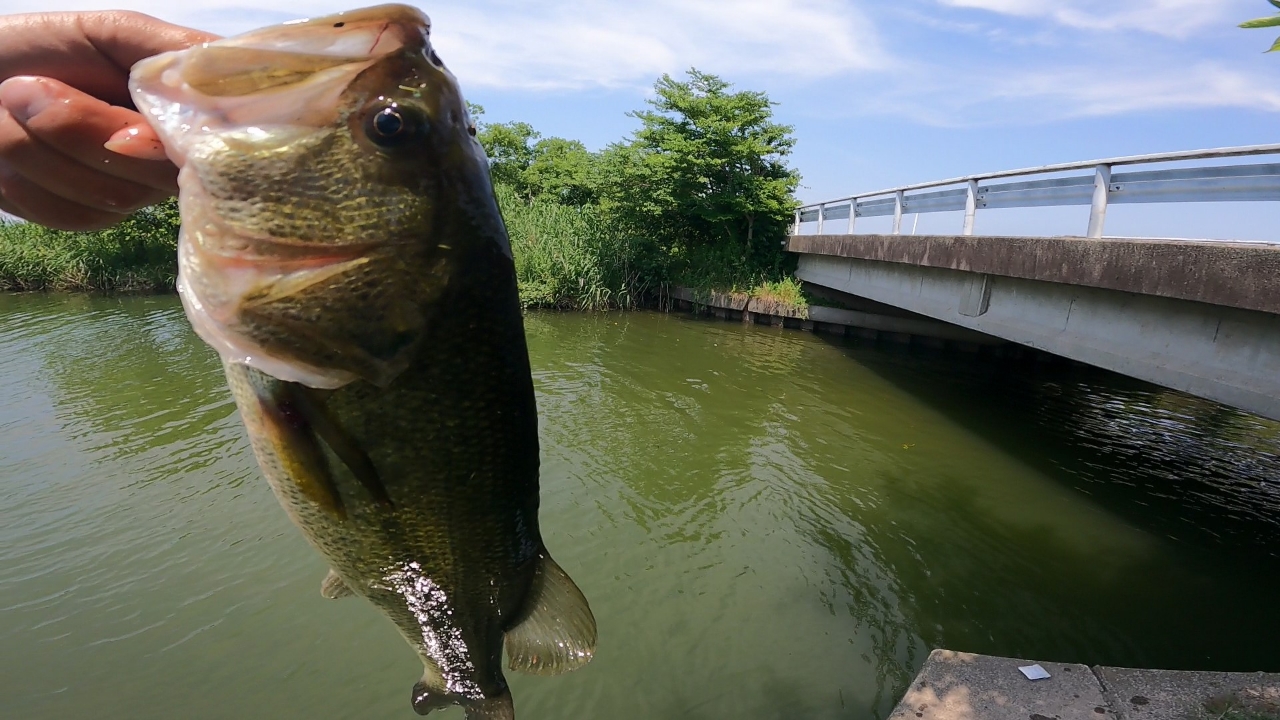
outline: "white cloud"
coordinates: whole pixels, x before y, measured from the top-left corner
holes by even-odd
[[[434,40],[441,55],[466,86],[533,89],[575,89],[595,87],[648,86],[662,72],[678,73],[690,67],[741,77],[747,73],[810,79],[841,75],[886,65],[873,25],[859,10],[840,0],[743,0],[729,4],[718,0],[557,0],[535,3],[500,0],[448,2],[417,3],[432,17]],[[289,5],[287,10],[244,7],[244,0],[197,0],[180,3],[156,0],[66,0],[59,9],[101,9],[121,7],[143,11],[174,22],[225,34],[240,32],[295,17],[319,15],[348,8],[360,3],[310,0]],[[0,1],[0,13],[32,11],[29,2]]]
[[[1181,39],[1200,29],[1224,21],[1233,7],[1241,4],[1216,0],[939,0],[942,4],[955,7],[980,9],[1002,14],[1028,18],[1044,18],[1065,26],[1084,30],[1107,31],[1135,30]],[[1239,20],[1249,19],[1248,10]]]
[[[1231,39],[1200,43],[1193,31],[1215,22],[1228,29],[1241,19],[1265,13],[1255,0],[925,0],[889,9],[858,0],[562,0],[443,0],[420,3],[432,17],[439,52],[467,88],[569,91],[623,86],[640,94],[662,72],[679,73],[691,66],[726,76],[742,87],[771,87],[772,96],[791,85],[810,89],[787,104],[802,114],[832,111],[895,116],[941,126],[1008,125],[1154,110],[1223,107],[1280,112],[1280,92],[1274,91],[1274,63],[1251,51],[1247,60],[1223,54]],[[64,9],[92,9],[122,6],[227,35],[301,16],[326,14],[360,4],[352,0],[302,0],[291,6],[246,6],[246,0],[63,0]],[[947,18],[918,14],[933,3],[990,11],[991,16],[951,13]],[[33,0],[0,0],[0,13],[33,11]],[[1108,33],[1066,40],[1064,27]],[[1044,21],[1043,27],[1030,34],[1012,16]],[[1025,42],[1051,48],[1051,53],[1020,48]],[[859,8],[874,10],[881,29]]]
[[[909,92],[888,92],[879,108],[886,113],[905,115],[923,123],[940,126],[979,126],[1049,122],[1148,111],[1214,108],[1234,108],[1280,112],[1280,94],[1270,73],[1236,70],[1217,63],[1208,61],[1189,66],[1167,65],[1145,71],[1106,69],[1094,66],[1024,70],[989,76],[983,82],[968,85],[965,93],[946,92],[955,86],[943,78],[928,87],[920,86]]]
[[[832,0],[750,0],[729,5],[717,0],[657,0],[653,2],[584,2],[562,0],[538,5],[520,3],[500,8],[442,4],[433,11],[438,49],[448,64],[471,85],[513,88],[573,88],[648,85],[662,72],[677,73],[693,65],[710,72],[776,75],[809,78],[825,77],[882,66],[884,62],[873,28],[863,16]]]
[[[1280,96],[1271,77],[1250,74],[1205,61],[1192,67],[1154,73],[1104,76],[1095,70],[1062,70],[1030,74],[999,88],[1001,98],[1051,97],[1060,99],[1070,115],[1081,116],[1111,115],[1136,111],[1230,107],[1280,111]]]

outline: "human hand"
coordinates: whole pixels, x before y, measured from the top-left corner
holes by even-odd
[[[160,141],[133,107],[126,84],[131,66],[145,57],[215,39],[213,35],[167,23],[140,13],[110,11],[43,13],[0,17],[0,102],[0,210],[46,226],[70,230],[88,230],[112,226],[136,209],[158,202],[176,192],[176,169],[165,157]]]

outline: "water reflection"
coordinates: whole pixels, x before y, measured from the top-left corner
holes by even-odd
[[[883,718],[933,646],[1065,661],[1195,668],[1275,670],[1271,569],[1280,425],[1115,376],[1063,364],[1007,361],[836,341],[809,334],[646,313],[592,315],[532,314],[527,324],[541,414],[544,531],[549,547],[588,595],[601,625],[600,654],[586,669],[554,680],[512,678],[520,720],[569,717]],[[417,663],[389,625],[363,602],[323,602],[316,589],[325,571],[260,482],[212,354],[190,334],[175,299],[0,298],[0,609],[0,635],[9,651],[0,661],[0,716],[40,719],[78,714],[139,718],[404,717]]]
[[[166,298],[91,299],[77,298],[75,302],[49,306],[45,321],[57,327],[44,342],[58,350],[41,354],[41,372],[54,387],[68,437],[108,460],[121,460],[162,448],[156,455],[159,462],[147,467],[164,472],[146,474],[140,481],[155,479],[175,468],[188,473],[206,467],[228,448],[228,433],[215,432],[230,426],[233,409],[216,355],[191,332],[179,308]]]
[[[1195,547],[1220,541],[1234,552],[1274,556],[1280,546],[1280,504],[1280,424],[1221,405],[1081,365],[1061,362],[955,357],[940,365],[936,353],[895,350],[864,353],[846,346],[844,352],[957,422],[961,423],[1064,486],[1097,498],[1108,508],[1153,533]]]

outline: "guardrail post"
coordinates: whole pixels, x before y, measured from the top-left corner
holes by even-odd
[[[969,179],[968,184],[966,198],[965,211],[962,234],[968,236],[973,235],[976,214],[978,186],[977,180]]]
[[[854,234],[856,215],[857,198],[850,198],[850,212],[848,226],[848,234]]]
[[[897,235],[901,234],[901,224],[904,207],[904,192],[900,190],[895,193],[895,204],[893,220],[892,234]]]
[[[825,203],[818,206],[817,234],[820,235],[823,233],[823,228],[825,216]]]
[[[1088,238],[1101,238],[1104,230],[1111,178],[1111,165],[1096,165],[1095,172],[1094,189],[1087,233]]]
[[[794,214],[793,235],[800,235],[801,219],[801,209],[797,208]]]

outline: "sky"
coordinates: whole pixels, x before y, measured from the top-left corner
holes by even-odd
[[[1108,157],[1280,141],[1280,54],[1264,55],[1277,31],[1237,29],[1239,22],[1275,12],[1265,0],[546,0],[441,0],[419,4],[433,19],[433,43],[470,100],[486,108],[485,121],[526,120],[543,134],[579,139],[593,150],[625,138],[638,126],[626,112],[643,107],[661,73],[679,74],[691,67],[719,75],[741,89],[764,91],[775,103],[775,119],[792,126],[798,142],[789,161],[804,177],[797,195],[805,202],[968,174]],[[1224,203],[1159,208],[1113,207],[1109,233],[1280,240],[1280,203]],[[227,0],[66,0],[61,9],[131,8],[174,22],[225,34],[354,7],[340,0],[293,0],[284,11]],[[986,221],[989,229],[1036,225],[1046,234],[1082,231],[1087,209],[986,211],[1005,219]],[[0,13],[48,10],[47,2],[0,0]],[[955,222],[952,218],[922,216],[921,227]]]

